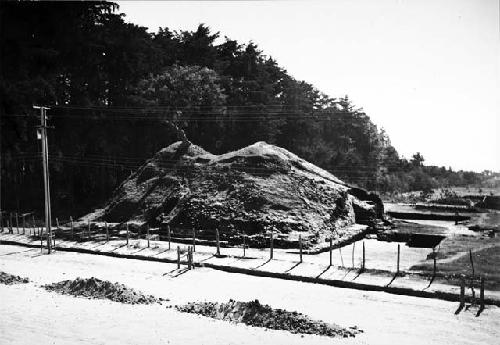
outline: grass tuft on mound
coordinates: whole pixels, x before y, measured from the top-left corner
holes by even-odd
[[[54,291],[59,293],[96,299],[108,299],[117,302],[129,304],[149,304],[160,303],[166,299],[158,298],[151,295],[146,295],[122,284],[118,283],[112,283],[109,281],[105,281],[92,277],[87,279],[78,278],[74,280],[67,280],[56,283],[44,285],[43,287],[49,291]]]
[[[347,329],[334,324],[330,324],[320,321],[311,319],[306,315],[296,312],[291,312],[280,309],[274,309],[268,305],[263,305],[257,300],[249,302],[242,302],[231,300],[226,303],[202,302],[191,302],[187,304],[175,307],[182,312],[198,314],[216,319],[241,323],[251,326],[279,330],[284,330],[300,334],[312,334],[333,337],[353,337],[357,334],[363,332],[355,327]]]

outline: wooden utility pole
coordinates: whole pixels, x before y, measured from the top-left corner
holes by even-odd
[[[51,220],[50,189],[48,158],[47,122],[46,111],[49,108],[41,106],[33,106],[34,109],[40,109],[40,115],[41,123],[39,127],[40,129],[42,149],[42,157],[44,177],[45,204],[45,220],[47,232],[47,244],[48,254],[52,253],[51,252],[51,239],[52,237]]]

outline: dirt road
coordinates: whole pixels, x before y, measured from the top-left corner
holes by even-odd
[[[445,301],[337,288],[321,285],[234,274],[202,268],[182,273],[172,264],[122,259],[76,253],[60,252],[50,256],[40,254],[39,250],[16,246],[1,245],[0,250],[0,271],[31,278],[32,283],[12,286],[0,285],[0,333],[4,344],[244,344],[272,343],[281,344],[495,344],[500,336],[500,307],[488,307],[479,317],[475,317],[475,310],[464,311],[455,316],[457,304]],[[365,331],[353,339],[337,339],[315,336],[303,336],[280,331],[273,331],[213,320],[198,316],[180,313],[163,305],[131,306],[108,301],[90,300],[55,294],[41,289],[40,285],[78,277],[92,277],[119,282],[149,294],[169,299],[172,305],[196,300],[225,302],[230,298],[243,301],[257,299],[276,308],[299,311],[313,318],[335,323],[343,327],[356,326]]]

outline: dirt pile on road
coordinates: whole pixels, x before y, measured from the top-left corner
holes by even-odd
[[[328,172],[313,165],[282,148],[260,142],[236,151],[220,155],[214,155],[189,142],[177,142],[160,151],[126,180],[117,190],[98,218],[110,222],[142,222],[154,227],[167,223],[179,235],[191,236],[192,227],[196,229],[198,238],[214,240],[215,228],[219,229],[222,241],[240,243],[244,234],[250,236],[248,240],[251,245],[257,246],[264,245],[271,231],[274,231],[274,245],[280,247],[298,247],[298,238],[301,234],[305,248],[311,247],[333,236],[334,243],[347,240],[359,234],[359,227],[355,230],[347,226],[357,223],[373,223],[380,214],[381,203],[373,202],[374,196],[349,186]]]
[[[151,295],[145,295],[120,283],[112,283],[109,281],[104,281],[93,277],[88,279],[77,278],[76,280],[67,280],[42,286],[47,290],[75,296],[79,296],[96,299],[108,299],[117,302],[129,304],[147,304],[160,303],[163,299],[158,299]]]
[[[1,271],[0,272],[0,283],[5,285],[22,284],[29,283],[29,279],[14,275]]]
[[[321,321],[313,320],[303,314],[296,312],[291,312],[280,309],[274,309],[268,305],[263,305],[257,300],[249,302],[242,302],[231,300],[227,303],[199,302],[193,302],[180,306],[176,306],[176,309],[182,312],[193,313],[216,319],[241,323],[252,326],[278,330],[285,330],[293,333],[306,334],[313,334],[332,337],[353,337],[362,331],[354,327],[348,329],[332,324],[328,324]]]

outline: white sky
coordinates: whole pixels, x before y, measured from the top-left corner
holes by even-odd
[[[455,169],[500,171],[500,46],[499,0],[370,0],[360,1],[350,0],[309,1],[119,1],[120,11],[126,14],[125,20],[157,31],[159,27],[168,27],[172,30],[195,30],[200,22],[208,25],[213,31],[245,43],[252,39],[266,55],[271,56],[294,77],[311,83],[326,94],[336,97],[348,94],[356,106],[362,107],[376,124],[386,130],[398,152],[407,157],[420,150],[426,160],[426,164],[450,166]]]

